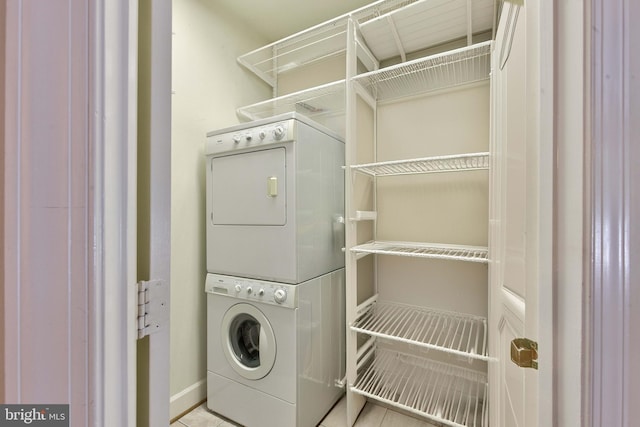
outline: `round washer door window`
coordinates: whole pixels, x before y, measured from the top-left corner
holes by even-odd
[[[247,379],[256,380],[263,378],[271,371],[275,362],[276,352],[276,343],[274,334],[270,324],[262,312],[250,304],[241,303],[233,306],[226,312],[222,320],[221,331],[222,348],[226,358],[230,365],[238,374]]]

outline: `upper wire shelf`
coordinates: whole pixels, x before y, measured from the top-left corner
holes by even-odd
[[[492,41],[488,41],[470,46],[418,59],[382,69],[361,74],[354,77],[353,81],[360,85],[378,102],[418,95],[438,90],[481,81],[488,79],[490,71],[490,56]]]
[[[493,26],[495,5],[493,0],[425,0],[416,2],[396,10],[391,13],[383,14],[367,21],[359,20],[360,30],[364,39],[374,55],[379,61],[399,56],[405,61],[405,55],[423,50],[430,47],[443,45],[448,42],[465,39],[467,45],[472,44],[473,36],[491,30]]]
[[[488,390],[487,376],[483,373],[443,363],[428,360],[411,355],[378,348],[371,364],[361,372],[351,390],[366,397],[400,408],[420,416],[454,427],[482,427],[488,425],[488,410],[487,406]]]
[[[358,332],[394,341],[402,342],[457,355],[479,360],[488,360],[487,353],[487,320],[482,317],[444,311],[389,302],[375,302],[352,324],[351,329]]]
[[[307,30],[238,57],[238,62],[272,86],[276,86],[276,78],[277,74],[322,60],[344,52],[346,48],[346,39],[347,19],[340,17]]]
[[[275,86],[278,74],[327,58],[345,51],[347,42],[346,32],[349,18],[353,19],[358,25],[365,44],[379,62],[399,55],[404,60],[406,54],[454,40],[466,37],[469,45],[472,35],[492,30],[494,13],[494,0],[380,0],[373,3],[317,25],[238,57],[238,62],[253,72],[272,86]]]
[[[415,174],[434,173],[476,170],[485,170],[489,168],[489,152],[475,153],[432,157],[413,159],[372,163],[357,165],[352,165],[350,169],[373,176],[389,176]]]
[[[404,242],[388,241],[372,241],[361,245],[355,246],[350,249],[353,253],[390,255],[448,260],[461,261],[484,263],[488,263],[488,247],[456,245],[451,245],[427,243]]]
[[[321,116],[344,114],[345,104],[345,80],[338,81],[274,98],[264,101],[246,106],[241,107],[237,109],[237,114],[247,120],[257,120],[288,112],[298,112],[318,121]]]

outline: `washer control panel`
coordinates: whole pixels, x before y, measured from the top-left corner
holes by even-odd
[[[217,134],[211,134],[207,136],[206,150],[206,154],[212,154],[258,147],[273,144],[288,142],[292,140],[294,135],[295,120],[291,119],[253,127]]]
[[[245,300],[249,300],[269,304],[290,308],[297,308],[297,294],[295,285],[280,283],[216,274],[208,274],[206,279],[205,292],[215,294],[223,295]]]

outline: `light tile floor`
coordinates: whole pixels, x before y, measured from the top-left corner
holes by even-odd
[[[356,422],[354,427],[435,427],[434,425],[418,419],[408,416],[369,402],[366,403]],[[177,421],[171,424],[172,427],[242,427],[237,424],[229,420],[224,419],[209,411],[204,403],[182,417]],[[346,399],[343,397],[334,407],[321,422],[318,427],[346,427]]]

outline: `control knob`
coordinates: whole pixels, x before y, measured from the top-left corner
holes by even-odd
[[[282,138],[284,135],[284,128],[281,126],[276,126],[273,132],[276,140],[282,139]]]
[[[251,294],[253,290],[251,286],[248,286],[246,290],[247,294]]]
[[[285,290],[283,289],[277,289],[274,293],[274,300],[279,304],[281,304],[285,302],[287,297],[287,294]]]
[[[235,290],[238,294],[242,289],[242,288],[240,284],[236,284],[235,286]]]
[[[262,288],[258,291],[258,295],[260,296],[263,296],[265,292],[263,288]]]
[[[234,135],[232,138],[233,142],[237,144],[241,141],[241,136],[239,135]]]
[[[264,140],[266,137],[266,131],[262,130],[260,130],[258,135],[261,140]]]

